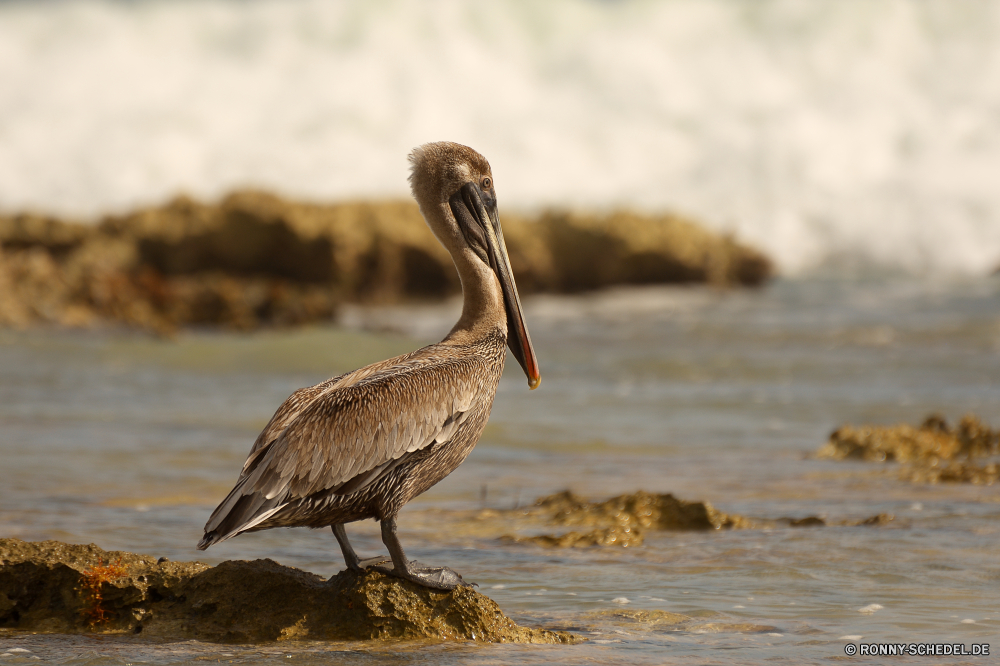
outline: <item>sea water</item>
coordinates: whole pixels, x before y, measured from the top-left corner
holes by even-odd
[[[945,281],[781,280],[760,291],[665,288],[623,289],[573,297],[539,296],[526,299],[526,316],[542,370],[542,386],[530,392],[516,362],[509,360],[483,440],[457,471],[402,510],[399,535],[410,557],[455,568],[520,624],[571,630],[589,640],[577,646],[303,642],[255,646],[214,645],[190,641],[151,643],[125,638],[2,634],[0,664],[27,663],[33,657],[65,664],[322,663],[520,664],[525,663],[825,663],[845,657],[846,644],[865,642],[994,643],[1000,632],[1000,496],[996,486],[914,484],[899,478],[893,465],[817,460],[812,456],[833,429],[844,423],[918,423],[932,411],[953,421],[970,410],[1000,426],[1000,283],[994,278]],[[254,438],[278,405],[293,389],[440,338],[458,315],[458,304],[344,310],[338,325],[246,334],[186,331],[171,341],[127,332],[0,332],[0,535],[32,540],[55,539],[184,560],[271,559],[329,577],[344,567],[338,546],[329,530],[284,529],[244,535],[200,553],[194,547],[211,510],[231,487]],[[500,540],[508,527],[485,528],[474,518],[482,509],[511,510],[566,487],[593,500],[643,490],[708,502],[725,512],[763,519],[821,516],[831,523],[889,513],[895,519],[884,527],[793,527],[707,532],[647,532],[644,546],[555,550]],[[671,611],[695,619],[681,628],[630,622],[612,613],[621,609]],[[384,552],[374,521],[347,526],[362,555]]]

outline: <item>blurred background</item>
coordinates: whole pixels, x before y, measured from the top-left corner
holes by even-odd
[[[453,268],[409,201],[406,154],[426,141],[451,140],[473,146],[491,161],[507,240],[544,380],[529,394],[517,364],[509,360],[488,428],[466,463],[401,514],[400,535],[412,556],[458,569],[522,623],[573,628],[594,639],[571,653],[466,648],[422,654],[429,663],[603,662],[662,663],[664,653],[703,663],[827,660],[849,641],[983,642],[1000,631],[998,456],[1000,401],[1000,2],[989,0],[566,0],[532,1],[94,0],[0,3],[0,538],[53,539],[207,562],[267,557],[328,576],[343,567],[331,534],[283,529],[244,535],[201,553],[194,550],[205,519],[230,488],[256,434],[292,390],[441,339],[461,310]],[[568,488],[591,500],[643,490],[711,504],[756,526],[749,529],[646,532],[643,546],[548,549],[501,536],[559,535],[560,526],[522,521],[535,498]],[[214,646],[158,647],[38,636],[20,644],[67,663],[174,662],[221,657]],[[930,442],[909,466],[853,430],[829,433],[846,424],[907,425],[881,441]],[[644,623],[619,611],[626,608],[712,619],[711,631]],[[369,521],[348,528],[360,553],[379,552],[378,527]],[[281,649],[319,663],[326,645]],[[249,664],[282,657],[248,647],[238,654]],[[959,453],[944,459],[937,438]]]
[[[504,211],[553,207],[671,209],[731,232],[771,254],[785,275],[852,270],[985,274],[1000,266],[1000,189],[996,186],[1000,147],[1000,6],[988,0],[747,0],[430,2],[93,0],[0,3],[0,209],[88,217],[160,202],[180,192],[214,200],[235,187],[260,186],[296,198],[326,201],[359,197],[406,197],[407,151],[425,141],[448,139],[472,145],[492,160]]]

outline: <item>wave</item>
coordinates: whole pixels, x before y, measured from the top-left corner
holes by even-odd
[[[314,200],[406,196],[407,151],[425,141],[447,139],[470,144],[491,158],[503,207],[525,211],[550,206],[680,211],[762,248],[790,275],[868,266],[917,273],[986,274],[1000,261],[1000,3],[953,0],[694,0],[606,2],[582,0],[465,2],[228,0],[123,2],[93,0],[74,2],[0,2],[0,206],[88,217],[160,201],[180,191],[212,199],[236,187],[259,186]]]

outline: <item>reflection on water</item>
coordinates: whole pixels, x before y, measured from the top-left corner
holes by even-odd
[[[182,663],[196,659],[267,663],[284,660],[349,663],[533,663],[545,661],[659,663],[667,655],[683,662],[743,663],[779,657],[824,660],[842,655],[846,635],[869,641],[989,642],[1000,626],[1000,567],[994,554],[1000,529],[1000,495],[995,487],[908,484],[873,464],[816,460],[810,456],[842,422],[916,422],[935,410],[953,419],[973,410],[995,426],[1000,422],[1000,284],[984,280],[954,284],[785,282],[757,294],[652,288],[576,297],[540,297],[527,302],[527,317],[545,377],[540,390],[529,393],[515,363],[501,384],[490,425],[477,449],[457,472],[403,510],[400,535],[414,557],[455,567],[519,621],[575,630],[592,639],[582,646],[540,647],[393,644],[380,646],[311,643],[242,647],[179,643],[153,645],[106,638],[0,635],[0,663],[22,663],[32,655],[75,663]],[[341,327],[251,335],[187,333],[172,342],[124,333],[0,332],[0,536],[85,542],[185,561],[267,557],[326,575],[344,566],[329,531],[278,530],[242,536],[201,554],[193,549],[208,514],[230,487],[257,432],[292,389],[433,340],[449,329],[457,306],[345,311]],[[890,512],[897,518],[887,527],[776,528],[702,533],[648,532],[641,548],[556,550],[504,542],[473,518],[484,507],[509,509],[566,487],[593,499],[642,489],[711,502],[722,511],[761,518],[823,516],[832,522]],[[375,522],[348,527],[359,553],[382,551]],[[693,618],[682,626],[613,614],[624,609],[675,612]],[[2,652],[18,645],[32,653]]]

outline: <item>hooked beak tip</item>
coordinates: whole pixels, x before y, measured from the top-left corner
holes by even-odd
[[[535,390],[540,385],[541,379],[540,375],[536,375],[535,377],[528,377],[528,385],[530,390]]]

